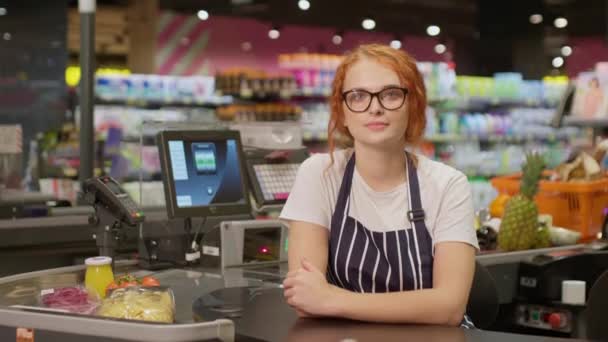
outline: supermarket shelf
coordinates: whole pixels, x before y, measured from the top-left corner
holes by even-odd
[[[331,89],[313,90],[315,89],[298,89],[297,91],[292,94],[292,98],[297,99],[301,99],[322,100],[327,100],[327,99],[331,94]]]
[[[593,119],[589,119],[566,116],[564,119],[564,123],[565,125],[581,127],[600,128],[608,128],[608,118]]]
[[[246,93],[234,95],[235,102],[243,102],[247,103],[254,102],[289,101],[326,101],[331,93],[327,91],[316,91],[299,89],[292,93],[291,92],[271,93]]]
[[[203,100],[182,100],[178,101],[172,100],[163,101],[157,100],[133,99],[106,99],[96,98],[95,103],[97,105],[114,105],[145,108],[149,109],[153,109],[167,107],[185,107],[190,108],[201,107],[212,108],[233,103],[233,98],[230,96],[219,96]]]
[[[302,138],[304,142],[326,142],[328,137],[326,132],[314,132],[316,133],[308,132],[303,132],[302,134]]]
[[[428,102],[432,104],[439,105],[443,108],[467,109],[474,108],[503,107],[555,107],[558,103],[555,101],[550,101],[543,99],[516,99],[493,97],[459,97],[455,98],[435,99]]]
[[[577,138],[573,136],[554,136],[542,137],[530,135],[524,136],[510,136],[496,135],[482,136],[451,134],[436,134],[438,135],[428,136],[424,138],[425,141],[439,143],[473,141],[497,143],[518,143],[532,141],[545,141],[550,142],[563,141],[567,141]]]

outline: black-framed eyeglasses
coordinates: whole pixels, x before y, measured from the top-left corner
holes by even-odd
[[[377,92],[372,92],[362,89],[355,89],[344,92],[342,96],[347,106],[352,112],[361,113],[368,110],[374,97],[377,97],[380,104],[385,110],[395,110],[400,108],[404,104],[406,96],[408,92],[407,88],[395,87],[389,87]]]

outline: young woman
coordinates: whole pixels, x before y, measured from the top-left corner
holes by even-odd
[[[330,154],[316,154],[304,162],[300,168],[290,196],[281,214],[290,225],[289,273],[284,282],[284,294],[288,304],[295,308],[300,316],[332,316],[364,321],[453,325],[470,324],[464,315],[475,267],[474,262],[477,240],[473,225],[474,217],[470,187],[464,174],[448,166],[405,150],[420,141],[425,125],[426,96],[423,80],[412,57],[402,51],[381,45],[363,45],[347,55],[337,71],[331,97],[331,117],[329,125]],[[334,150],[336,132],[351,138],[354,148]]]

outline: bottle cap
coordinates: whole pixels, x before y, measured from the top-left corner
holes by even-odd
[[[99,256],[95,257],[92,257],[85,259],[85,264],[88,266],[98,266],[107,265],[111,264],[112,260],[112,258],[111,257],[103,256]]]

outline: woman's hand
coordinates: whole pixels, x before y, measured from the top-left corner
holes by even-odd
[[[328,316],[335,315],[335,310],[336,294],[341,290],[336,287],[329,284],[326,279],[326,276],[307,260],[302,260],[300,269],[288,273],[287,277],[283,283],[284,289],[284,295],[288,304],[294,308],[300,317],[319,316]]]

